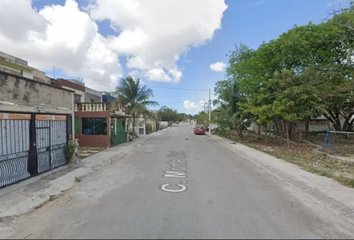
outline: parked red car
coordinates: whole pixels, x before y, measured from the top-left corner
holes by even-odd
[[[205,128],[202,126],[196,126],[194,129],[194,134],[197,135],[201,135],[199,134],[204,135],[205,135]]]

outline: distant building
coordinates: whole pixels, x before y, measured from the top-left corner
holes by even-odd
[[[58,79],[59,87],[73,91],[74,91],[74,103],[85,102],[86,95],[85,92],[85,87],[83,83],[80,83],[74,80],[68,80],[60,78]]]
[[[59,86],[65,89],[71,90],[75,92],[74,97],[74,102],[76,103],[85,102],[89,103],[90,102],[102,102],[102,94],[101,92],[85,86],[85,84],[74,79],[64,79],[60,78],[58,79],[57,79]]]
[[[97,91],[88,87],[85,87],[85,101],[88,102],[102,102],[102,93],[99,91]]]
[[[102,98],[102,102],[111,103],[109,102],[113,102],[117,99],[116,98],[106,93],[103,93]]]
[[[138,117],[136,117],[135,122],[135,128],[134,128],[137,135],[147,135],[158,130],[158,121],[156,120],[154,120],[157,119],[157,111],[149,111],[156,117],[153,119],[146,116],[145,118],[142,114]],[[128,125],[128,128],[131,132],[133,128],[133,121],[131,118]]]
[[[126,113],[126,109],[122,104],[118,103],[114,109],[110,104],[112,103],[96,102],[94,103],[75,103],[75,138],[79,140],[79,145],[83,147],[100,147],[105,148],[117,145],[127,141],[128,140],[127,131],[127,119],[131,118]]]
[[[37,81],[46,83],[50,83],[46,77],[44,72],[41,71],[32,67],[28,66],[28,62],[24,60],[3,52],[0,52],[0,71],[20,76]]]

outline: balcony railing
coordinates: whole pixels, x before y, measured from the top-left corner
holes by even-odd
[[[109,103],[100,102],[98,103],[75,103],[75,111],[90,112],[95,112],[111,111],[111,104]]]

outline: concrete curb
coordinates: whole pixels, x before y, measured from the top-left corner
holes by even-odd
[[[82,162],[83,166],[75,170],[57,178],[51,181],[49,186],[36,192],[33,196],[10,207],[0,212],[0,218],[13,217],[17,217],[28,213],[40,207],[53,200],[62,196],[64,192],[69,190],[75,186],[75,182],[77,178],[81,178],[89,175],[99,170],[105,166],[110,164],[113,162],[118,160],[136,148],[141,146],[148,140],[153,137],[159,135],[160,132],[156,132],[145,138],[141,139],[136,139],[134,144],[125,147],[122,151],[114,152],[114,148],[119,147],[109,148],[103,151],[93,155],[87,158]]]
[[[231,144],[229,140],[214,135],[210,138],[226,147],[238,155],[247,160],[298,191],[306,195],[336,214],[340,215],[350,222],[354,224],[354,190],[341,185],[331,179],[313,174],[305,171],[301,169],[297,166],[252,148],[250,148],[240,143]]]

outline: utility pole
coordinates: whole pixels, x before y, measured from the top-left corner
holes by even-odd
[[[211,91],[209,87],[209,138],[211,135],[210,123],[211,119]]]
[[[203,124],[205,124],[205,105],[204,103],[203,110]]]
[[[56,79],[55,76],[55,66],[53,66],[53,78]]]

